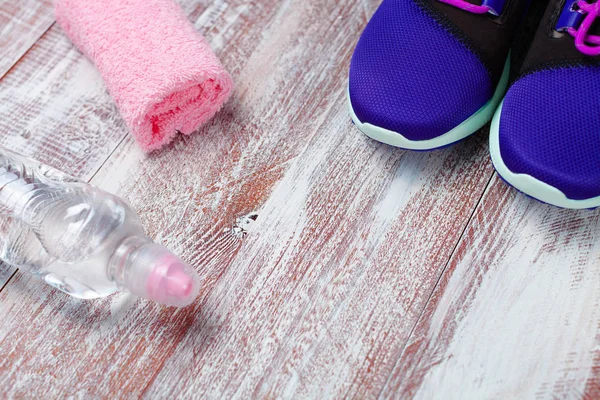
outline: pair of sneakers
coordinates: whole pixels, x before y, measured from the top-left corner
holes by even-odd
[[[528,9],[529,0],[384,0],[362,34],[351,61],[348,94],[353,121],[361,131],[375,140],[406,149],[430,150],[450,145],[474,133],[491,120],[490,149],[493,165],[504,180],[524,193],[544,202],[566,208],[594,208],[600,206],[600,55],[600,28],[593,23],[600,14],[600,0],[550,0],[518,76],[509,87],[510,48],[515,32]]]

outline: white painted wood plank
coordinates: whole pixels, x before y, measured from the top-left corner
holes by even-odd
[[[54,20],[51,0],[0,0],[0,79],[27,51],[44,33],[53,24]]]
[[[58,27],[54,26],[0,82],[0,145],[36,159],[85,180],[89,179],[125,135],[126,130],[97,72],[91,63],[76,50]]]
[[[450,150],[436,153],[407,153],[374,143],[357,132],[348,121],[343,85],[341,81],[335,110],[304,153],[296,158],[259,213],[259,218],[237,256],[205,299],[190,330],[149,388],[148,397],[166,396],[308,398],[371,397],[381,389],[426,301],[491,171],[481,142],[472,140]]]
[[[404,353],[397,363],[383,394],[388,398],[479,398],[594,399],[600,395],[600,224],[598,211],[562,210],[536,202],[510,189],[496,177],[472,221]]]

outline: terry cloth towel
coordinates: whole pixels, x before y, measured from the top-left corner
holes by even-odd
[[[55,0],[55,9],[57,21],[80,50],[92,60],[100,72],[126,123],[142,148],[147,151],[158,149],[171,141],[178,131],[189,135],[214,115],[228,98],[233,86],[231,78],[211,49],[208,43],[195,29],[174,0]]]

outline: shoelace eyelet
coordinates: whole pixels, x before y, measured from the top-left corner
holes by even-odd
[[[567,3],[560,16],[556,28],[557,32],[566,31],[575,39],[575,47],[582,53],[589,56],[596,56],[600,55],[600,36],[589,34],[589,31],[596,19],[600,14],[600,0],[593,3],[589,3],[584,0],[574,0],[571,4]]]
[[[474,14],[484,14],[488,13],[495,16],[499,16],[503,10],[504,4],[506,0],[483,0],[481,5],[472,4],[464,0],[437,0],[443,3],[447,4]]]

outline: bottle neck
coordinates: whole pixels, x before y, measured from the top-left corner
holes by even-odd
[[[127,289],[128,278],[127,273],[134,257],[139,250],[144,246],[152,242],[150,238],[146,236],[134,236],[132,237],[128,237],[121,241],[109,261],[107,275],[122,290]]]

